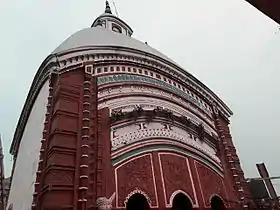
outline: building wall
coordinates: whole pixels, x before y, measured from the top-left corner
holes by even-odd
[[[172,198],[179,192],[185,193],[191,200],[195,208],[202,209],[210,208],[210,200],[215,194],[223,199],[227,208],[240,209],[239,196],[236,191],[241,190],[236,183],[242,183],[242,174],[236,175],[235,171],[240,168],[237,163],[233,166],[229,164],[227,157],[228,146],[224,148],[222,140],[226,135],[228,143],[231,139],[228,128],[227,122],[218,126],[217,120],[211,108],[207,110],[207,104],[195,96],[187,86],[172,81],[173,77],[169,75],[163,75],[161,71],[157,72],[144,67],[140,68],[125,66],[116,66],[112,65],[107,67],[110,71],[106,71],[106,67],[96,67],[96,73],[99,77],[98,81],[99,89],[99,108],[109,107],[111,114],[120,111],[124,113],[132,113],[136,106],[141,106],[142,110],[146,113],[160,107],[167,109],[175,116],[187,118],[196,125],[203,124],[204,131],[209,137],[202,137],[189,126],[182,123],[177,124],[167,117],[163,119],[155,118],[149,121],[146,116],[142,116],[137,119],[126,119],[113,123],[111,129],[112,157],[115,169],[115,181],[116,199],[115,208],[125,208],[125,204],[131,195],[139,192],[145,195],[149,201],[152,208],[170,208],[172,204]],[[232,141],[230,147],[232,155],[236,155]],[[123,156],[126,160],[120,160]],[[189,98],[194,97],[195,101]]]
[[[162,209],[170,208],[172,200],[176,193],[181,192],[186,194],[192,202],[194,207],[205,209],[209,208],[211,196],[218,195],[222,198],[229,209],[233,207],[229,200],[236,202],[240,199],[236,195],[237,190],[235,181],[240,183],[239,178],[234,181],[235,174],[238,164],[229,165],[227,154],[229,150],[231,157],[235,155],[234,144],[229,145],[231,139],[227,125],[227,121],[216,119],[211,102],[204,98],[203,94],[172,74],[148,62],[129,57],[134,62],[128,62],[128,57],[102,54],[87,57],[94,58],[94,62],[80,61],[78,57],[62,62],[59,68],[61,74],[51,73],[50,82],[49,109],[43,133],[44,114],[47,101],[38,99],[48,97],[47,87],[42,90],[36,102],[41,109],[34,107],[29,120],[19,149],[18,162],[15,169],[9,204],[18,201],[14,209],[30,209],[32,201],[32,193],[35,192],[33,209],[84,209],[95,206],[96,197],[111,196],[114,191],[117,195],[113,208],[124,208],[126,202],[131,194],[139,192],[144,194],[150,202],[151,207]],[[39,152],[41,156],[36,181],[36,186],[33,190]],[[19,176],[23,171],[28,171],[28,180]],[[33,144],[42,138],[42,132],[45,140],[40,150],[41,143]],[[138,115],[139,106],[143,115]],[[21,197],[24,190],[28,192]],[[224,149],[221,144],[228,145]],[[33,152],[29,153],[30,145]],[[18,184],[20,190],[15,189]],[[83,62],[78,64],[70,62]],[[38,117],[35,110],[39,112]],[[28,162],[29,159],[35,162]]]
[[[34,186],[39,158],[39,152],[41,144],[42,134],[44,123],[46,110],[47,100],[49,92],[49,84],[47,81],[43,86],[34,104],[27,123],[20,143],[19,150],[15,164],[15,167],[12,179],[11,187],[7,207],[9,207],[12,203],[13,207],[13,210],[25,210],[30,209],[32,202],[34,190]]]
[[[211,168],[200,161],[184,154],[181,154],[175,151],[149,151],[143,154],[139,154],[130,158],[127,158],[121,161],[115,166],[116,191],[116,208],[125,208],[125,204],[129,198],[131,196],[135,193],[141,193],[146,196],[152,208],[172,208],[172,200],[176,194],[181,192],[189,197],[192,202],[194,208],[204,209],[210,207],[210,201],[212,196],[217,195],[226,200],[228,200],[227,190],[224,183],[224,179],[222,175],[217,173]]]

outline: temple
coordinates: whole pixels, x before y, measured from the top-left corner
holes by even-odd
[[[113,14],[107,1],[105,12],[98,17],[91,26],[73,34],[54,50],[43,62],[36,73],[16,128],[10,151],[14,159],[7,209],[12,210],[30,209],[35,210],[88,210],[97,208],[101,210],[122,209],[130,210],[167,209],[179,210],[202,209],[222,210],[229,209],[235,210],[248,209],[248,191],[229,127],[229,118],[233,113],[222,100],[205,85],[187,71],[163,54],[146,44],[132,38],[133,30],[126,22]]]

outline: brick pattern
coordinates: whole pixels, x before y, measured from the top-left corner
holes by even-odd
[[[166,191],[167,202],[169,203],[169,198],[171,197],[172,193],[176,191],[177,190],[182,190],[188,194],[194,202],[195,204],[195,198],[194,193],[192,186],[192,181],[190,177],[190,172],[188,169],[187,163],[187,159],[186,157],[168,154],[161,154],[160,157],[162,163],[163,177],[163,183],[165,187]]]
[[[233,204],[239,208],[247,208],[247,204],[249,197],[249,193],[245,181],[244,173],[241,167],[239,159],[234,145],[228,124],[229,124],[229,121],[223,117],[220,113],[216,112],[215,117],[216,125],[220,141],[219,146],[219,151],[221,158],[223,161],[223,165],[226,171],[225,174],[230,176],[225,178],[229,179],[227,185],[234,189],[227,189],[234,194],[230,196],[233,201],[236,200]]]
[[[76,186],[76,179],[75,179],[77,163],[77,155],[79,154],[78,145],[80,141],[80,134],[81,118],[80,113],[82,113],[80,104],[83,99],[83,87],[79,84],[83,84],[83,71],[78,68],[76,72],[66,73],[58,75],[53,73],[50,79],[50,93],[45,125],[46,125],[43,134],[42,146],[35,187],[34,200],[32,207],[33,210],[46,209],[54,210],[63,209],[77,209],[77,206],[74,201],[76,196],[74,186]]]
[[[123,165],[117,170],[118,196],[118,207],[124,207],[125,201],[130,193],[136,190],[139,190],[146,193],[149,198],[151,202],[151,206],[157,206],[155,187],[153,181],[153,173],[151,163],[151,157],[148,153],[144,155],[136,158],[128,162]]]
[[[211,197],[214,195],[218,195],[219,196],[225,200],[227,200],[227,196],[224,185],[224,179],[208,167],[200,163],[196,162],[195,163],[197,168],[199,181],[202,187],[202,192],[204,199],[205,203],[204,204],[205,206],[210,207],[210,205]],[[227,206],[227,203],[224,204]]]

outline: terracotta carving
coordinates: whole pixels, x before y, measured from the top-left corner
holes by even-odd
[[[112,208],[112,204],[115,198],[116,195],[115,191],[110,198],[102,197],[97,198],[96,203],[99,210],[111,210]]]

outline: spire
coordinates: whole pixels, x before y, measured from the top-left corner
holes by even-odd
[[[106,13],[112,14],[110,6],[108,1],[106,0],[105,14]]]
[[[101,27],[104,29],[112,31],[116,33],[119,33],[130,37],[133,33],[133,31],[127,23],[126,23],[118,17],[114,15],[113,14],[110,7],[109,2],[108,0],[104,1],[106,2],[105,12],[95,19],[91,27]]]

